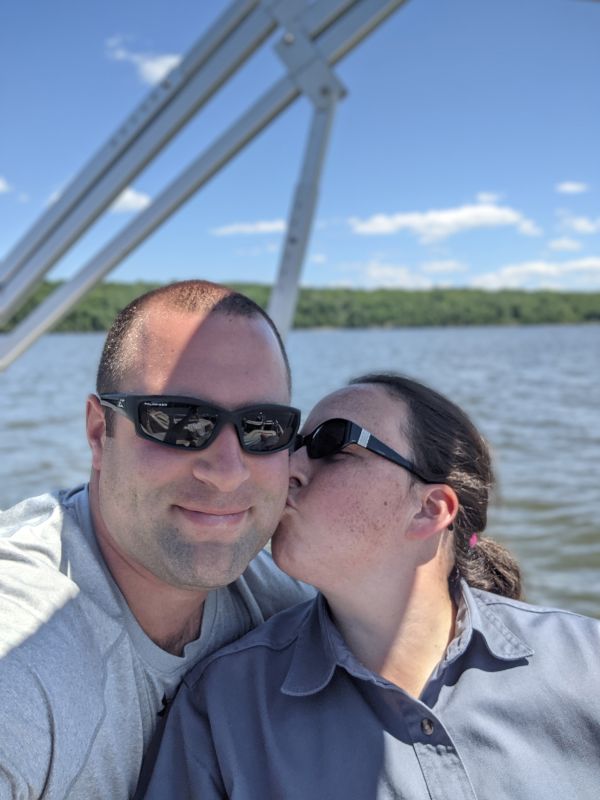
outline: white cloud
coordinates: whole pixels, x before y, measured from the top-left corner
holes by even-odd
[[[348,220],[353,232],[360,235],[381,235],[392,234],[402,230],[408,230],[419,236],[421,243],[427,243],[437,241],[467,230],[513,226],[521,233],[528,236],[541,235],[540,229],[520,212],[508,207],[485,203],[476,204],[466,205],[454,208],[393,214],[395,215],[377,214],[365,220],[354,217]]]
[[[116,36],[106,40],[106,56],[113,61],[121,61],[133,64],[136,69],[139,78],[146,84],[155,85],[159,83],[167,76],[169,72],[180,64],[182,56],[178,54],[157,54],[132,51],[123,46],[123,37]]]
[[[476,199],[478,203],[489,204],[493,205],[499,202],[501,198],[501,195],[491,192],[487,192],[483,191],[476,194]]]
[[[533,261],[507,265],[496,271],[480,275],[473,279],[472,285],[487,289],[512,288],[551,285],[559,287],[562,279],[580,276],[597,281],[600,277],[600,257],[588,257],[561,262]]]
[[[404,265],[389,263],[377,259],[373,259],[361,266],[362,277],[360,281],[361,286],[365,285],[372,288],[377,287],[402,288],[430,288],[432,285],[432,281],[412,271]]]
[[[327,262],[327,258],[324,254],[320,253],[314,253],[310,258],[310,262],[316,264],[323,264]]]
[[[421,271],[428,273],[438,273],[436,274],[445,273],[459,273],[468,271],[468,267],[462,263],[456,260],[449,259],[447,260],[441,260],[425,262],[421,266]]]
[[[110,207],[111,213],[128,213],[140,211],[149,206],[151,202],[150,196],[144,193],[139,192],[131,187],[127,187],[115,200]]]
[[[567,237],[563,237],[558,239],[555,239],[549,242],[549,248],[555,251],[575,252],[582,249],[582,244],[575,240]]]
[[[594,220],[587,217],[565,217],[563,221],[564,225],[574,231],[581,234],[594,234],[600,232],[600,216]]]
[[[59,188],[52,191],[48,197],[46,201],[46,206],[51,206],[57,202],[61,196],[63,192],[63,188]]]
[[[281,246],[277,243],[273,242],[252,247],[247,247],[239,248],[234,251],[235,255],[243,258],[250,257],[252,258],[257,257],[263,257],[266,255],[270,255],[279,251]]]
[[[569,271],[596,271],[600,272],[600,257],[596,256],[592,256],[578,259],[565,263]]]
[[[182,57],[176,54],[166,54],[159,56],[144,56],[140,55],[134,62],[143,81],[151,85],[159,84],[181,61]]]
[[[525,219],[517,224],[517,229],[523,234],[529,236],[538,236],[542,235],[541,229],[532,221],[528,219]]]
[[[234,223],[216,228],[212,229],[211,233],[216,236],[248,235],[280,233],[286,231],[286,222],[282,219],[268,221],[244,222]]]
[[[589,187],[586,183],[571,181],[566,181],[555,185],[555,191],[559,193],[566,194],[577,194],[584,193],[589,191]]]
[[[6,179],[2,176],[0,176],[0,194],[5,193],[12,191],[12,187],[11,186]]]

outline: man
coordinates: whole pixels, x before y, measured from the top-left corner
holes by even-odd
[[[279,610],[307,597],[308,589],[281,574],[261,550],[281,516],[287,494],[289,449],[297,432],[299,413],[289,406],[290,374],[283,346],[271,320],[251,300],[212,283],[190,281],[163,287],[137,299],[118,315],[107,337],[98,372],[97,393],[87,400],[86,429],[92,455],[90,486],[26,500],[0,516],[0,688],[3,706],[0,730],[0,799],[128,799],[135,789],[142,758],[158,721],[185,671],[201,657],[236,638]]]

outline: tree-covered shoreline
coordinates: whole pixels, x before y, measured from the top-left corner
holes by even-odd
[[[506,289],[493,291],[474,289],[437,288],[426,290],[382,289],[307,288],[301,289],[294,322],[294,328],[349,328],[548,324],[600,322],[600,293],[532,291]],[[52,329],[56,331],[105,331],[118,311],[135,297],[159,284],[157,283],[103,283],[91,291]],[[59,284],[55,282],[43,282],[23,307],[0,331],[7,332]],[[263,307],[267,305],[271,287],[265,284],[228,284],[251,297]]]

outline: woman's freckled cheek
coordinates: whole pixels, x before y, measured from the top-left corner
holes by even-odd
[[[349,535],[355,536],[364,531],[364,525],[368,522],[364,507],[360,499],[356,498],[345,504],[342,518]]]

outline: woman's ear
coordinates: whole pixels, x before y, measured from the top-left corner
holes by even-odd
[[[426,484],[421,493],[421,506],[414,515],[407,533],[407,538],[418,539],[426,539],[448,528],[452,523],[458,511],[459,505],[458,497],[453,489],[445,484]]]

